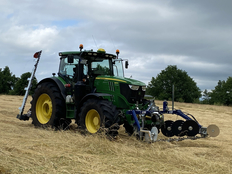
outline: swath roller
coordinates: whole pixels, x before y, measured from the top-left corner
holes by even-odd
[[[185,113],[180,110],[175,110],[174,107],[174,101],[173,99],[172,106],[172,110],[169,110],[168,106],[168,102],[166,101],[163,102],[163,110],[159,112],[162,114],[174,114],[179,116],[183,118],[181,120],[171,121],[173,120],[168,120],[164,121],[164,123],[161,127],[161,131],[165,136],[170,138],[174,136],[181,137],[180,140],[187,139],[183,137],[186,136],[188,140],[189,139],[194,139],[210,137],[215,137],[219,135],[220,131],[220,129],[214,124],[207,126],[209,127],[204,127],[201,125],[199,123],[193,115]],[[174,90],[173,92],[173,97],[171,98],[174,98]],[[202,136],[198,137],[197,136],[198,134]],[[177,140],[178,142],[178,139],[174,139]],[[174,89],[174,85],[173,88]]]

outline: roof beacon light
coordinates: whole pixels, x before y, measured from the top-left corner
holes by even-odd
[[[117,58],[118,60],[118,56],[120,52],[119,49],[116,50]]]
[[[80,44],[79,49],[80,47],[80,51],[82,51],[83,47],[83,44]]]

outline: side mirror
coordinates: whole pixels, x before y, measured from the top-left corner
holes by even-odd
[[[74,56],[72,55],[68,55],[68,63],[73,63],[74,61]]]
[[[128,61],[125,61],[125,68],[127,69],[129,64]]]

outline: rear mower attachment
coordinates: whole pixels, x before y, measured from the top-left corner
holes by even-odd
[[[170,111],[167,106],[168,105],[167,101],[163,101],[163,110],[161,111],[155,111],[150,108],[154,108],[154,105],[157,109],[159,107],[155,106],[154,101],[151,101],[146,111],[136,110],[130,110],[126,113],[132,115],[134,121],[134,125],[135,133],[138,138],[138,139],[148,141],[146,142],[165,141],[181,141],[185,139],[196,139],[210,137],[214,137],[218,136],[220,132],[219,128],[215,125],[210,125],[206,128],[199,124],[195,117],[189,114],[185,114],[180,110],[174,110],[174,109]],[[146,119],[148,115],[154,117],[154,115],[158,115],[160,119],[158,123],[148,127],[144,125]],[[185,120],[175,120],[177,121],[168,120],[164,121],[164,117],[163,114],[174,114],[179,116],[183,118]],[[167,139],[159,139],[158,141],[159,127],[161,130],[162,134],[169,138]],[[175,136],[179,138],[170,138]],[[201,136],[197,136],[195,135],[200,134]]]
[[[163,111],[160,111],[161,114],[174,114],[180,116],[187,121],[179,120],[178,120],[174,122],[169,120],[165,121],[165,124],[163,128],[164,134],[165,136],[165,130],[170,131],[174,134],[172,135],[181,136],[186,135],[190,137],[194,136],[198,134],[199,134],[203,137],[208,137],[206,136],[214,137],[218,136],[220,132],[219,128],[215,125],[210,125],[206,128],[199,124],[199,123],[194,116],[190,114],[186,114],[181,111],[182,110],[178,110],[172,109],[174,110],[169,111],[168,106],[167,108],[168,104],[167,101],[164,101],[163,104]],[[182,133],[183,135],[180,134]]]

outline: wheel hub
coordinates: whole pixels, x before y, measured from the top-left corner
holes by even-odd
[[[52,111],[52,106],[51,101],[48,101],[48,100],[44,102],[42,106],[42,111],[44,116],[46,117],[50,115]]]
[[[52,113],[52,102],[50,96],[46,94],[41,94],[43,95],[40,95],[37,101],[36,106],[36,114],[38,121],[42,124],[46,124],[50,120]]]
[[[85,123],[87,130],[91,133],[95,133],[99,130],[101,122],[100,119],[101,121],[99,113],[94,109],[92,109],[88,111],[85,118]]]
[[[94,117],[93,122],[96,127],[99,123],[99,118],[98,117]]]
[[[191,126],[189,126],[188,130],[192,131],[193,129],[193,127]]]

